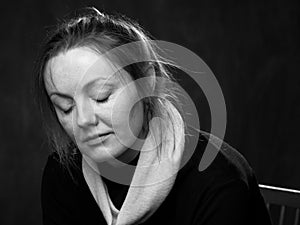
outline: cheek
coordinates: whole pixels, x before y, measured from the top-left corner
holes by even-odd
[[[130,126],[135,135],[138,135],[139,131],[141,130],[144,118],[143,111],[143,106],[142,102],[138,102],[138,103],[134,105],[134,106],[130,112],[129,121],[130,119]]]
[[[122,134],[122,136],[127,137],[129,136],[129,132],[133,134],[136,137],[139,133],[142,127],[143,121],[143,105],[141,101],[135,103],[137,98],[136,96],[124,95],[123,96],[119,98],[115,105],[115,106],[112,110],[114,115],[112,119],[112,120],[114,127],[118,129],[118,132]]]

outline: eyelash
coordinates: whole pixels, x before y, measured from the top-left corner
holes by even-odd
[[[103,103],[107,102],[110,96],[109,94],[106,98],[102,99],[96,99],[94,100],[98,103]]]
[[[67,115],[71,112],[73,107],[71,107],[67,110],[60,110],[66,115]]]
[[[105,97],[107,98],[101,99],[95,99],[95,102],[98,103],[103,103],[107,102],[110,96]],[[65,110],[61,109],[62,112],[66,115],[67,115],[72,111],[73,107],[71,107],[67,110]]]

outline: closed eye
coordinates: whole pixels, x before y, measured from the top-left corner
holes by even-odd
[[[70,109],[65,110],[61,109],[62,112],[67,115],[71,113],[69,112],[71,112],[73,107],[68,108]]]
[[[61,112],[66,115],[67,115],[72,111],[74,104],[74,102],[72,98],[67,95],[59,93],[53,93],[51,96],[51,100],[54,106]]]
[[[65,109],[62,107],[56,104],[54,104],[57,109],[58,107],[58,110],[66,115],[67,115],[72,111],[73,107],[74,106],[68,107],[70,108]]]
[[[99,103],[103,103],[107,102],[110,96],[108,96],[104,98],[95,99],[96,102]]]

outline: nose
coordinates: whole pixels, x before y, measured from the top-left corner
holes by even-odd
[[[94,109],[93,108],[90,102],[86,100],[84,100],[82,101],[77,103],[77,125],[82,128],[93,125],[97,125],[97,120]]]

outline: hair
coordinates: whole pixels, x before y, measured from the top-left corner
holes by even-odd
[[[176,89],[167,85],[176,82],[169,69],[172,63],[160,56],[158,47],[151,40],[152,38],[135,22],[122,15],[110,15],[99,12],[96,8],[90,7],[85,9],[82,13],[64,21],[59,23],[48,35],[42,46],[40,54],[36,65],[35,82],[35,93],[36,101],[41,112],[47,136],[53,151],[57,152],[60,161],[69,171],[73,163],[74,156],[78,151],[76,144],[71,140],[58,120],[54,107],[47,93],[45,85],[45,71],[48,61],[59,54],[78,47],[89,47],[97,51],[102,53],[123,45],[138,41],[142,43],[139,50],[140,54],[151,55],[147,58],[155,59],[151,62],[142,62],[134,63],[124,68],[131,76],[135,80],[145,76],[145,72],[149,66],[153,66],[156,78],[161,77],[165,82],[158,82],[154,78],[154,84],[156,96],[147,97],[143,99],[144,111],[145,118],[142,130],[147,133],[149,122],[154,116],[171,118],[171,123],[176,123],[172,117],[172,111],[169,106],[171,104],[181,111]],[[121,57],[131,57],[125,54]]]

